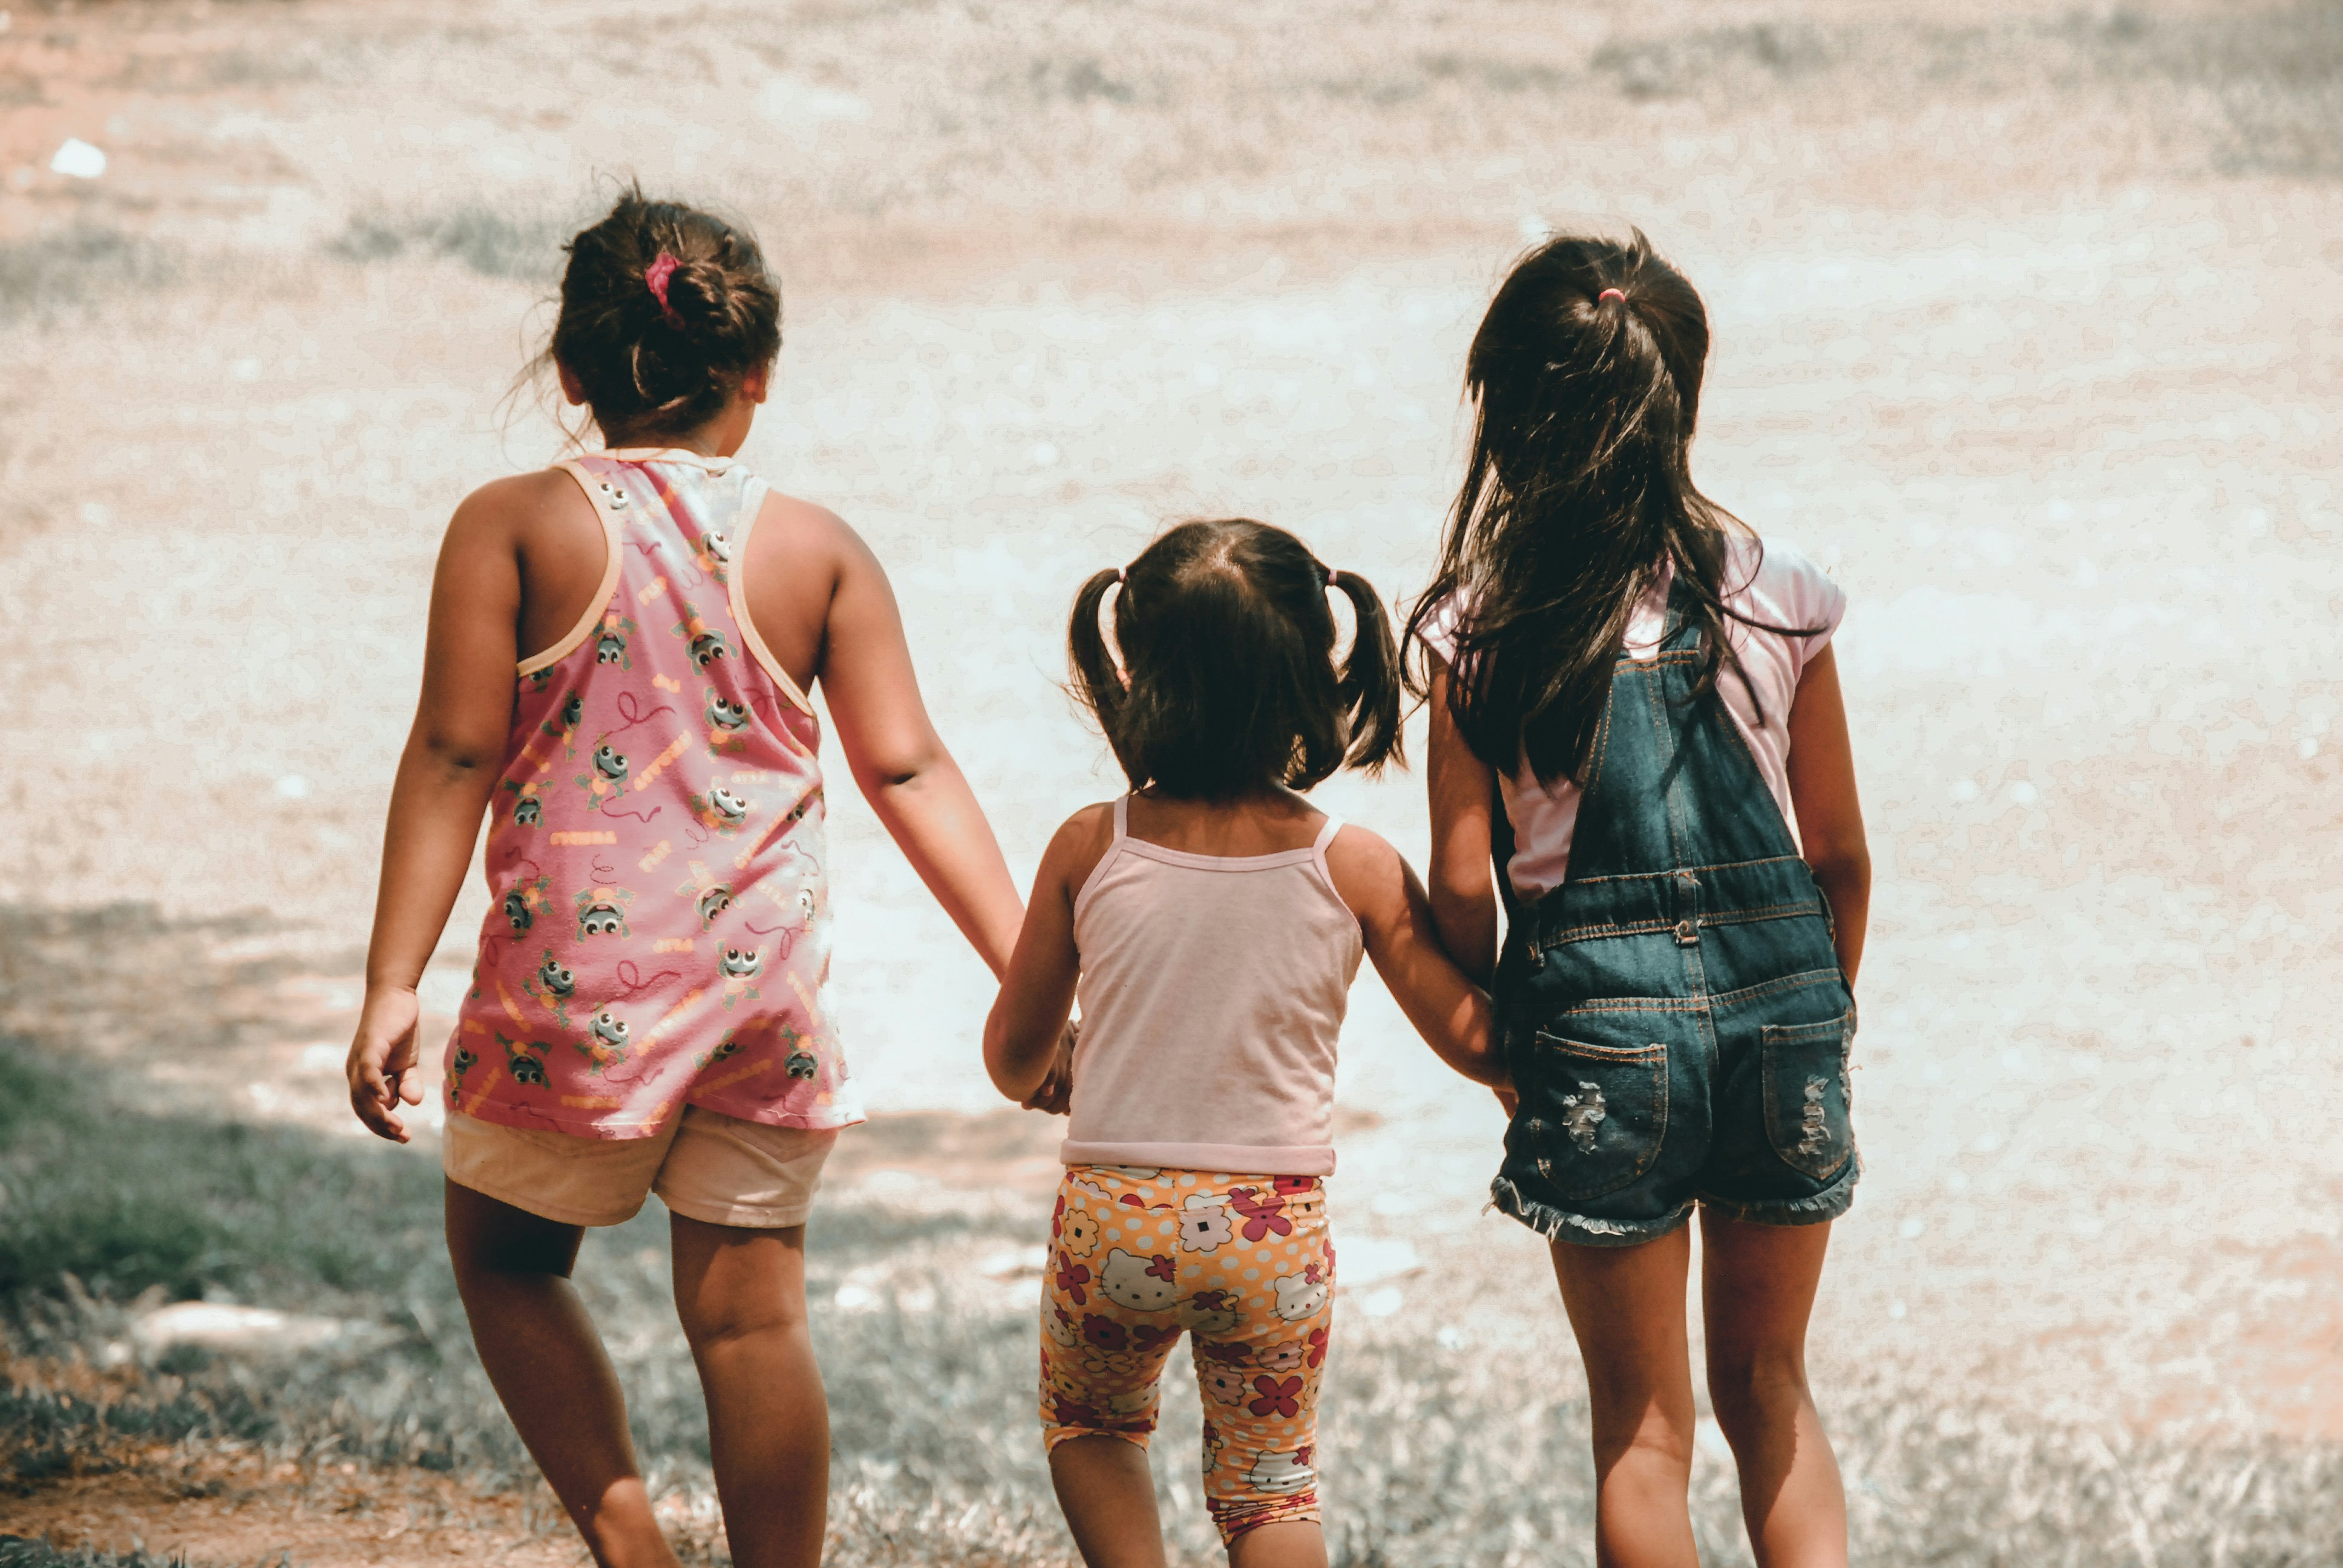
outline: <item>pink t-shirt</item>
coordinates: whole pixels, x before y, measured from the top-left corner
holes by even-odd
[[[1726,602],[1733,609],[1771,625],[1823,628],[1808,638],[1787,636],[1730,621],[1728,632],[1748,678],[1746,684],[1728,669],[1720,676],[1719,690],[1795,841],[1796,827],[1790,802],[1786,768],[1790,747],[1786,719],[1805,665],[1828,644],[1845,611],[1845,595],[1819,568],[1795,548],[1777,541],[1758,542],[1740,535],[1729,541]],[[1518,898],[1532,900],[1564,881],[1581,791],[1566,780],[1544,788],[1525,763],[1514,776],[1500,778],[1500,788],[1516,845],[1507,878]],[[1632,613],[1624,641],[1630,658],[1654,658],[1663,638],[1671,575],[1664,571]],[[1426,646],[1444,662],[1453,657],[1456,612],[1453,600],[1429,618],[1423,630]],[[1763,550],[1754,578],[1749,568]]]

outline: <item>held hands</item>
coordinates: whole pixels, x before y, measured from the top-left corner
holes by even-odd
[[[346,1066],[351,1106],[357,1118],[376,1135],[400,1143],[409,1142],[409,1135],[397,1110],[397,1104],[420,1105],[424,1091],[420,1074],[415,1071],[419,1005],[412,988],[369,985]]]
[[[1066,1025],[1049,1070],[1032,1096],[1020,1102],[1023,1109],[1041,1111],[1052,1115],[1069,1114],[1073,1057],[1079,1036],[1080,1019],[1071,1019]]]

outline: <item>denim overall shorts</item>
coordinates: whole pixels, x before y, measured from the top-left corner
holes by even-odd
[[[1825,1222],[1848,1209],[1860,1169],[1850,1121],[1848,1063],[1856,1014],[1835,950],[1828,908],[1743,739],[1715,692],[1694,702],[1700,630],[1684,618],[1680,597],[1656,658],[1620,658],[1586,769],[1564,885],[1518,906],[1503,872],[1513,847],[1503,809],[1494,813],[1494,850],[1510,925],[1493,989],[1495,1015],[1519,1100],[1492,1194],[1496,1206],[1554,1240],[1623,1247],[1659,1238],[1684,1222],[1696,1201],[1734,1220],[1785,1225]]]

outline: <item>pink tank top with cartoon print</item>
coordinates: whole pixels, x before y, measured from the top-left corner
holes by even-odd
[[[563,463],[594,504],[608,543],[608,563],[589,610],[559,643],[520,664],[514,721],[492,806],[485,866],[494,903],[484,924],[472,987],[446,1053],[446,1091],[450,1108],[491,1122],[612,1139],[653,1135],[689,1104],[763,1124],[827,1130],[863,1120],[830,1020],[823,798],[817,721],[802,692],[769,653],[748,616],[737,571],[768,487],[735,461],[681,451],[627,450]]]

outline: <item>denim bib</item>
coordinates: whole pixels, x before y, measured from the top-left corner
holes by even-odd
[[[1496,1206],[1552,1238],[1587,1244],[1632,1246],[1681,1225],[1697,1201],[1741,1221],[1789,1224],[1825,1221],[1846,1210],[1858,1174],[1847,1068],[1855,1017],[1852,996],[1833,946],[1829,910],[1744,740],[1714,693],[1696,699],[1701,633],[1672,595],[1669,631],[1654,658],[1620,658],[1586,766],[1564,883],[1526,906],[1516,903],[1504,873],[1513,845],[1502,809],[1493,814],[1493,845],[1509,928],[1493,989],[1496,1017],[1519,1100],[1492,1194]]]

